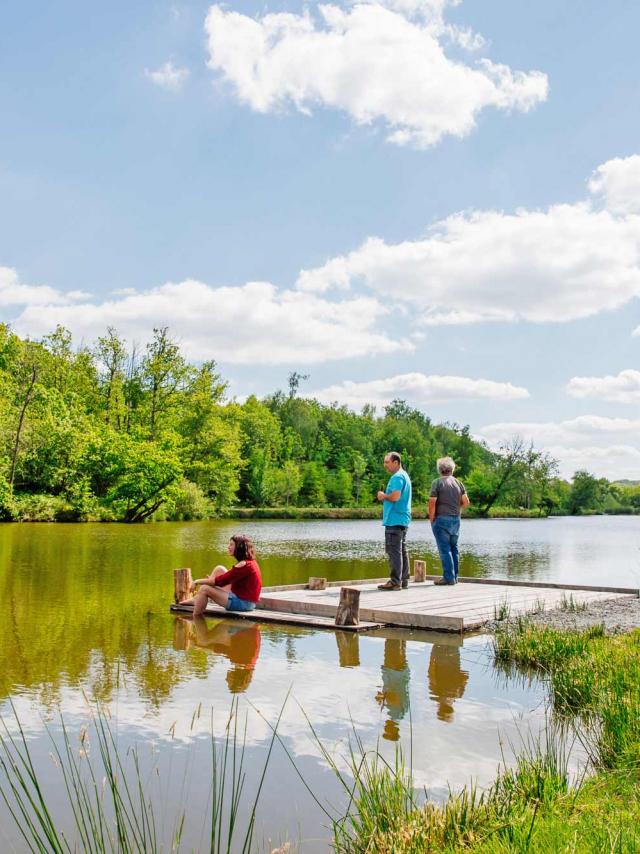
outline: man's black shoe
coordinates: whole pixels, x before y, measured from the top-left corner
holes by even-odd
[[[407,582],[403,582],[402,585],[402,589],[408,589],[409,585],[409,583]]]
[[[455,585],[456,581],[447,581],[443,578],[433,581],[434,585],[439,586],[451,586]]]
[[[378,589],[387,591],[402,590],[401,586],[396,584],[389,580],[388,582],[378,585]]]

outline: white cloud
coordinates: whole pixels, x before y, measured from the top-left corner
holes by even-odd
[[[384,407],[396,398],[404,399],[414,405],[460,399],[478,399],[503,401],[526,398],[530,395],[527,390],[509,383],[455,376],[426,375],[422,373],[409,373],[382,379],[362,382],[346,381],[328,387],[312,393],[315,398],[327,403],[337,402],[359,410],[366,404],[371,404],[377,407]]]
[[[617,376],[591,377],[573,377],[567,385],[567,390],[570,395],[581,398],[593,398],[615,403],[640,403],[640,371],[629,369],[621,371]]]
[[[189,69],[182,67],[175,67],[171,61],[167,61],[164,65],[155,70],[145,69],[145,76],[158,86],[166,90],[175,92],[180,91],[188,78],[190,74]]]
[[[424,237],[391,245],[373,236],[352,252],[328,260],[323,266],[301,272],[296,285],[300,290],[316,292],[360,286],[384,294],[387,299],[411,304],[422,324],[455,324],[492,321],[566,322],[620,307],[640,294],[640,216],[597,208],[590,200],[571,204],[556,204],[545,210],[518,210],[512,213],[488,210],[454,214],[436,223]]]
[[[54,305],[64,305],[77,300],[86,298],[88,294],[81,291],[72,291],[64,293],[49,286],[24,284],[20,281],[16,269],[0,265],[0,308],[5,307],[27,305],[37,306]]]
[[[478,114],[487,107],[525,112],[546,99],[548,87],[547,76],[539,71],[521,72],[483,57],[471,64],[446,56],[443,41],[456,41],[459,46],[476,49],[483,45],[480,37],[468,31],[443,24],[441,16],[445,3],[434,0],[389,0],[385,3],[361,2],[346,10],[332,4],[318,5],[318,19],[309,11],[299,15],[288,13],[266,14],[256,19],[212,5],[205,21],[209,50],[209,66],[233,86],[240,100],[261,113],[292,106],[308,115],[316,105],[344,110],[358,126],[381,122],[389,129],[389,141],[424,149],[438,142],[445,135],[464,137],[474,128]],[[416,18],[418,12],[428,20]]]
[[[532,440],[537,448],[546,451],[559,460],[561,475],[569,478],[577,469],[586,469],[597,475],[611,479],[640,478],[640,419],[612,418],[590,415],[558,422],[508,422],[489,424],[479,430],[478,438],[484,439],[491,447],[496,447],[503,441],[515,435],[520,435],[528,441]]]
[[[614,158],[599,166],[595,171],[589,183],[589,188],[592,193],[603,196],[607,208],[612,211],[621,214],[640,213],[640,155],[634,155],[626,158]]]
[[[29,304],[12,323],[18,334],[43,335],[59,322],[70,329],[75,337],[94,341],[109,326],[113,326],[127,339],[145,342],[154,327],[167,325],[180,340],[186,357],[198,360],[212,358],[222,362],[241,364],[307,364],[359,356],[375,351],[381,353],[412,349],[411,343],[394,341],[377,327],[386,310],[375,299],[360,297],[337,302],[290,290],[281,290],[267,282],[252,282],[236,287],[214,287],[192,279],[101,301],[67,305],[60,301],[41,299],[42,294],[35,294],[39,301],[20,300]]]

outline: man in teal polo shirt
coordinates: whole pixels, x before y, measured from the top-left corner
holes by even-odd
[[[398,590],[407,588],[410,574],[409,561],[406,545],[406,536],[411,517],[411,504],[412,490],[411,481],[407,473],[403,468],[400,453],[390,452],[385,455],[384,466],[391,476],[384,491],[380,490],[377,494],[377,498],[383,505],[383,525],[385,529],[385,549],[388,556],[390,568],[390,580],[384,584],[379,585],[379,590]]]

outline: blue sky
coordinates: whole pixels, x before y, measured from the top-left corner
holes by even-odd
[[[265,393],[283,385],[290,370],[309,372],[308,391],[355,406],[402,396],[437,419],[466,423],[493,444],[518,431],[558,456],[567,475],[579,466],[612,477],[640,477],[640,337],[632,335],[640,325],[640,124],[637,39],[640,7],[632,2],[485,2],[433,0],[380,0],[363,3],[245,3],[43,4],[40,8],[9,1],[0,9],[0,317],[25,334],[42,335],[58,321],[70,327],[78,341],[90,341],[110,323],[131,340],[143,341],[154,325],[169,324],[193,359],[215,357],[235,394]]]

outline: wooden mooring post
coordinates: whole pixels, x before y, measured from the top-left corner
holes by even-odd
[[[174,570],[174,600],[176,604],[192,595],[194,591],[194,586],[190,568],[180,568]]]
[[[341,587],[340,592],[340,598],[335,620],[335,626],[354,626],[359,625],[359,612],[360,590],[356,588]]]
[[[421,560],[414,560],[414,583],[420,583],[425,582],[426,578],[426,562]]]

